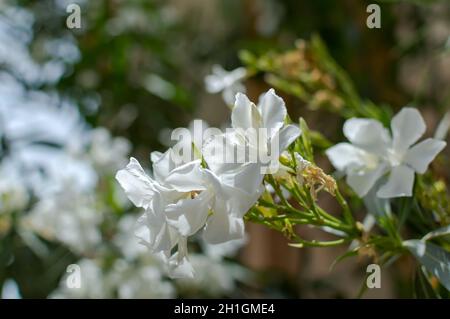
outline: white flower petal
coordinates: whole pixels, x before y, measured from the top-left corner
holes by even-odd
[[[251,193],[239,187],[231,186],[226,183],[226,179],[224,180],[220,177],[216,176],[213,172],[209,170],[205,170],[205,177],[208,183],[212,188],[216,197],[220,199],[225,201],[228,213],[236,216],[243,217],[248,210],[250,209],[260,196],[264,190],[264,188],[262,184],[255,189],[251,189]]]
[[[379,178],[384,174],[386,169],[385,165],[378,165],[375,169],[371,170],[364,170],[349,172],[347,176],[347,182],[352,188],[359,197],[364,197],[374,185]]]
[[[436,129],[434,136],[435,139],[445,140],[447,137],[450,127],[450,111],[448,111],[440,121]]]
[[[151,157],[154,178],[162,184],[166,178],[172,170],[174,170],[177,166],[173,159],[173,153],[172,149],[168,149],[165,153],[155,152],[151,152]]]
[[[234,103],[236,93],[246,91],[245,86],[241,82],[245,77],[247,72],[245,68],[241,67],[236,69],[229,72],[224,69],[219,65],[214,65],[212,69],[212,74],[205,77],[205,82],[206,90],[210,93],[216,93],[222,91],[222,95],[225,102],[229,105],[233,105]]]
[[[259,190],[263,180],[264,176],[261,172],[261,165],[254,163],[246,163],[235,167],[235,169],[224,172],[220,175],[221,181],[227,185],[241,190],[249,194],[253,194]]]
[[[165,153],[164,153],[157,151],[153,151],[152,153],[151,151],[150,158],[152,163],[154,163],[160,160]]]
[[[232,187],[232,191],[229,191],[229,194],[233,194],[232,195],[227,202],[227,207],[229,214],[238,217],[243,218],[244,216],[256,202],[260,197],[264,191],[264,187],[262,184],[252,193],[248,193]]]
[[[20,290],[16,282],[12,279],[8,279],[4,281],[2,289],[0,295],[0,299],[22,299],[22,297],[20,293]]]
[[[161,252],[159,256],[166,264],[168,269],[168,276],[174,279],[177,278],[190,278],[194,277],[194,270],[188,258],[187,243],[187,238],[183,236],[178,235],[177,240],[177,252],[170,256],[170,251]]]
[[[189,236],[194,234],[205,225],[209,210],[210,201],[214,195],[207,191],[205,191],[193,199],[181,199],[175,204],[169,204],[165,210],[168,224],[177,229],[178,232],[183,236]]]
[[[195,273],[192,265],[189,261],[187,257],[183,257],[180,261],[177,253],[172,256],[171,257],[168,263],[168,274],[170,278],[175,279],[189,278],[193,278]]]
[[[246,95],[241,93],[237,93],[234,107],[231,116],[232,127],[245,129],[250,128],[260,128],[262,121],[259,111],[253,102],[250,101]]]
[[[278,159],[279,155],[291,144],[300,136],[301,132],[300,128],[298,126],[294,125],[286,125],[274,135],[271,141],[271,144],[274,145],[275,140],[278,139],[278,152],[276,158]]]
[[[245,67],[240,67],[228,72],[228,76],[227,79],[228,83],[236,83],[244,79],[247,73],[247,71]]]
[[[209,168],[215,175],[220,177],[221,182],[233,187],[240,189],[250,194],[255,193],[261,184],[264,176],[261,172],[261,166],[259,163],[245,162],[245,150],[243,145],[239,143],[233,134],[223,134],[214,136],[211,140],[205,143],[203,150],[203,156]],[[225,158],[227,154],[231,158]],[[232,153],[236,156],[231,156]]]
[[[340,143],[326,150],[326,154],[332,164],[336,169],[340,171],[344,171],[348,169],[360,168],[366,166],[366,162],[364,160],[366,152],[359,148],[349,143]]]
[[[154,182],[144,171],[137,160],[135,158],[131,158],[129,163],[126,168],[121,170],[116,173],[116,178],[127,195],[136,207],[148,208],[155,192]]]
[[[200,160],[196,160],[182,165],[170,172],[170,174],[165,178],[165,183],[174,189],[179,192],[187,192],[203,190],[205,189],[201,164]]]
[[[424,134],[426,129],[426,125],[421,115],[417,109],[412,108],[408,107],[403,107],[393,118],[391,122],[391,127],[393,139],[393,146],[395,150],[403,151],[406,150],[420,138]]]
[[[286,107],[284,102],[282,98],[275,94],[274,89],[270,89],[263,95],[258,104],[258,108],[261,114],[263,127],[268,129],[268,132],[274,133],[281,129],[284,123],[287,113]],[[270,134],[271,137],[274,134]]]
[[[408,164],[417,172],[421,174],[425,173],[429,165],[434,159],[440,151],[441,152],[445,147],[447,145],[445,141],[429,138],[428,138],[409,149],[406,154],[403,161]]]
[[[410,168],[404,165],[400,165],[392,168],[387,182],[387,183],[380,187],[376,195],[381,198],[392,198],[399,197],[412,196],[412,193],[414,181],[414,171]]]
[[[226,84],[224,80],[226,76],[227,72],[227,71],[223,69],[220,65],[213,65],[212,70],[212,74],[206,76],[205,79],[205,85],[207,92],[212,93],[216,93],[222,91],[226,86]]]
[[[343,129],[344,134],[351,143],[369,152],[378,153],[382,152],[386,150],[387,146],[390,142],[390,138],[387,129],[383,127],[381,123],[375,120],[369,119],[351,118],[345,122]]]
[[[142,243],[146,246],[153,252],[157,252],[169,250],[175,245],[173,233],[166,222],[166,218],[163,211],[163,204],[159,194],[156,194],[152,203],[152,207],[146,210],[144,214],[138,221],[138,223],[147,227],[147,231],[143,231],[143,228],[140,228],[140,233],[136,235],[141,239]]]
[[[204,230],[203,237],[207,243],[213,244],[217,244],[226,242],[231,240],[244,238],[245,233],[245,229],[243,219],[241,218],[230,215],[227,211],[227,208],[224,201],[218,200],[214,208],[214,212],[208,219],[206,226]]]

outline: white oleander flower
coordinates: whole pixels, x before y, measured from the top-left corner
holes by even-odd
[[[220,65],[214,65],[212,68],[212,74],[205,76],[205,82],[206,90],[210,93],[217,93],[222,92],[222,96],[227,105],[233,105],[234,101],[235,95],[240,92],[245,93],[246,91],[245,87],[242,83],[246,76],[246,69],[242,67],[236,69],[231,71],[227,71],[223,69]]]
[[[231,115],[232,123],[232,130],[220,135],[213,136],[204,146],[203,155],[210,169],[222,179],[224,183],[240,189],[246,192],[251,196],[260,191],[261,184],[264,177],[264,172],[268,171],[272,173],[278,169],[279,165],[278,157],[301,133],[300,129],[294,125],[285,125],[287,111],[283,100],[275,94],[275,90],[271,89],[261,96],[259,103],[255,105],[244,94],[238,93],[236,97],[235,105]],[[236,154],[237,158],[228,159],[228,154]]]
[[[116,177],[125,192],[134,205],[146,211],[138,223],[146,226],[139,236],[144,244],[154,253],[159,255],[168,265],[170,276],[175,277],[193,276],[193,270],[187,255],[187,238],[203,229],[203,237],[209,244],[217,244],[244,238],[244,224],[243,217],[263,192],[262,180],[264,176],[262,161],[240,163],[223,161],[223,154],[207,152],[204,156],[207,166],[203,168],[201,159],[188,160],[180,160],[176,151],[181,145],[176,145],[165,153],[153,152],[151,158],[153,165],[153,177],[146,174],[136,159],[132,158],[126,168],[118,172]],[[300,135],[299,127],[284,124],[287,113],[283,100],[275,94],[273,90],[269,90],[261,99],[257,107],[243,94],[237,94],[235,108],[232,115],[233,128],[231,132],[213,135],[207,144],[206,150],[220,142],[224,142],[225,146],[238,147],[262,153],[267,156],[270,151],[277,164],[280,153]],[[245,129],[250,129],[250,139],[246,134]],[[177,246],[177,252],[172,254],[174,246]],[[278,146],[274,152],[272,145]],[[220,149],[225,152],[230,150]]]
[[[219,177],[207,169],[202,168],[200,159],[177,166],[173,159],[174,153],[169,149],[165,154],[152,152],[153,170],[153,178],[146,174],[136,160],[132,158],[126,168],[118,172],[117,178],[132,202],[137,206],[145,209],[145,213],[140,219],[140,223],[147,226],[144,233],[139,235],[143,242],[154,253],[158,253],[165,261],[169,267],[169,274],[173,277],[192,276],[192,269],[187,257],[187,237],[193,235],[204,228],[204,239],[213,244],[222,243],[230,240],[242,238],[244,234],[244,227],[243,216],[257,199],[258,194],[250,196],[238,189],[222,183]],[[178,249],[177,253],[171,255],[171,251],[176,244]]]
[[[203,169],[203,191],[193,198],[182,199],[174,204],[168,205],[166,212],[169,223],[178,229],[181,234],[187,236],[195,233],[204,226],[203,237],[209,244],[220,244],[232,240],[244,238],[244,227],[243,216],[258,199],[260,192],[249,194],[236,187],[229,186],[211,171],[207,169]],[[180,175],[180,182],[185,178]]]
[[[203,189],[198,181],[200,173],[200,161],[195,161],[181,165],[177,165],[173,158],[173,153],[170,148],[166,153],[153,152],[151,156],[153,164],[153,178],[144,172],[137,159],[131,158],[127,167],[117,173],[116,178],[129,198],[136,207],[143,208],[145,212],[138,221],[147,228],[139,228],[141,232],[137,234],[141,241],[145,245],[154,253],[158,253],[165,258],[169,266],[174,269],[170,272],[173,277],[180,275],[192,276],[192,269],[188,268],[186,238],[167,222],[165,210],[168,205],[176,202],[182,198],[190,197],[191,191]],[[185,176],[185,184],[176,189],[170,185],[170,180],[176,176]],[[171,256],[171,250],[177,245],[178,252]]]
[[[378,190],[376,195],[381,198],[390,198],[412,196],[415,173],[423,174],[437,154],[445,147],[446,143],[440,140],[429,138],[415,144],[425,132],[426,128],[425,122],[419,112],[415,108],[405,107],[392,118],[391,125],[392,138],[388,130],[378,121],[370,119],[353,118],[346,121],[343,128],[344,134],[351,143],[340,143],[328,149],[326,153],[333,165],[337,170],[345,172],[347,176],[347,182],[360,197],[364,197],[378,180],[388,174],[387,180]]]

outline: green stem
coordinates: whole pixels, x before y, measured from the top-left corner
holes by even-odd
[[[319,241],[313,240],[309,241],[298,238],[295,239],[299,242],[297,243],[293,243],[289,244],[289,246],[301,248],[306,246],[311,247],[331,247],[340,245],[345,243],[349,241],[349,239],[348,238],[344,238],[332,241]]]
[[[346,220],[348,224],[353,225],[355,224],[355,221],[353,216],[350,210],[349,206],[344,198],[338,189],[337,188],[335,193],[336,199],[343,210],[344,219]]]

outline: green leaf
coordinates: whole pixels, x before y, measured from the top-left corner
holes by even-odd
[[[299,144],[301,149],[299,153],[307,160],[313,163],[314,163],[314,156],[313,149],[311,144],[311,140],[309,134],[309,129],[307,125],[305,120],[301,117],[299,120],[299,126],[301,130],[302,134],[301,133],[300,139],[297,140],[301,142]]]
[[[450,290],[450,253],[446,251],[440,247],[434,244],[420,240],[408,240],[403,242],[403,246],[408,249],[429,272],[438,278],[438,279],[447,290]]]
[[[358,254],[358,249],[354,249],[349,251],[337,257],[330,266],[329,269],[329,271],[332,271],[338,263],[339,263],[345,259],[349,258],[350,257],[357,256]]]
[[[238,54],[239,57],[242,62],[243,63],[250,66],[255,66],[255,65],[257,61],[257,57],[251,52],[247,50],[241,50]]]
[[[417,267],[416,274],[414,281],[414,288],[415,298],[420,299],[434,299],[439,298],[439,296],[434,290],[430,283],[426,274],[422,267]]]

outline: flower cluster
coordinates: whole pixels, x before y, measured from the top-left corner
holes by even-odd
[[[139,227],[138,238],[154,253],[159,255],[167,263],[170,276],[176,278],[193,276],[193,269],[187,256],[187,238],[202,230],[205,241],[211,244],[218,244],[245,237],[243,217],[258,199],[264,190],[263,179],[266,171],[273,171],[274,167],[265,167],[266,163],[259,156],[254,160],[238,160],[232,156],[232,160],[223,161],[231,155],[236,155],[232,150],[236,150],[244,157],[253,151],[266,156],[275,149],[275,154],[269,154],[276,159],[300,134],[300,129],[293,125],[286,124],[287,114],[284,102],[272,89],[260,97],[258,105],[253,104],[244,94],[237,94],[231,117],[233,126],[223,134],[216,134],[204,141],[202,149],[191,160],[187,160],[175,151],[177,145],[163,153],[155,152],[151,153],[152,175],[146,173],[136,159],[132,158],[126,168],[117,173],[116,178],[134,205],[145,210],[138,223],[147,227]]]
[[[127,139],[113,136],[107,128],[90,126],[85,119],[76,101],[55,91],[53,85],[64,72],[62,61],[71,66],[78,52],[73,39],[46,39],[45,45],[52,43],[51,52],[63,54],[43,64],[35,61],[29,51],[30,40],[33,36],[31,24],[24,23],[35,18],[31,11],[6,7],[0,18],[0,58],[0,168],[0,246],[10,248],[1,252],[4,259],[12,261],[0,266],[0,277],[9,276],[10,270],[29,262],[29,256],[33,256],[33,270],[17,273],[14,279],[5,277],[0,284],[0,298],[25,298],[32,295],[67,298],[167,298],[198,292],[201,297],[206,290],[209,297],[219,297],[234,291],[236,282],[243,279],[244,268],[226,260],[216,244],[212,255],[210,245],[199,242],[205,255],[192,255],[192,264],[201,266],[201,274],[178,286],[167,280],[163,264],[148,254],[147,249],[138,243],[130,230],[135,223],[135,215],[129,212],[130,204],[113,178],[116,172],[128,163],[131,144]],[[42,275],[41,266],[54,263],[48,274],[62,278],[58,289],[53,280],[44,282],[38,286],[22,286],[20,278],[34,279]],[[73,289],[67,284],[71,277],[68,265],[74,263],[80,267],[80,288]],[[94,113],[99,101],[93,98],[89,103]],[[239,247],[235,246],[227,252],[234,256]],[[7,47],[15,48],[8,52]],[[215,281],[211,281],[211,272]]]

